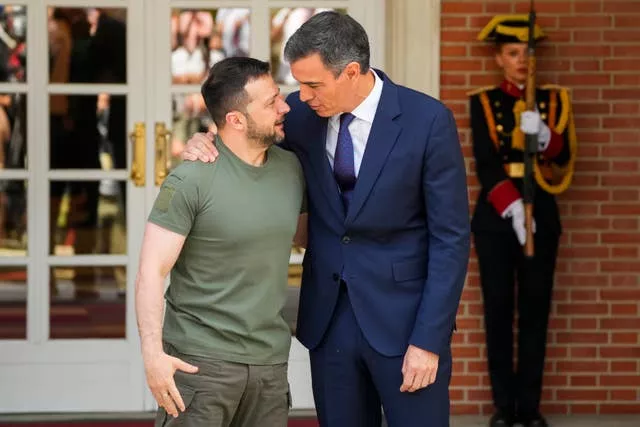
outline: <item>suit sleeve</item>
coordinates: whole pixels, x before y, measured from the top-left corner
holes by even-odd
[[[471,123],[473,150],[476,167],[476,173],[481,186],[487,191],[488,196],[488,200],[494,207],[501,216],[510,204],[521,197],[520,193],[505,172],[502,163],[499,153],[496,150],[490,135],[488,127],[484,115],[484,111],[478,96],[476,95],[471,97],[470,101]]]
[[[433,122],[425,153],[423,171],[423,189],[427,218],[427,227],[429,235],[428,273],[419,309],[409,343],[433,353],[440,354],[449,346],[468,265],[470,246],[470,232],[469,209],[465,167],[455,122],[451,113],[448,109],[443,108]]]

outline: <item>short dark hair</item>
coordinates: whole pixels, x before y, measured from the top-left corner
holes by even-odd
[[[360,66],[362,74],[368,72],[370,65],[370,48],[367,34],[363,27],[351,16],[333,11],[326,11],[313,16],[300,27],[287,41],[284,52],[285,59],[290,63],[314,54],[318,53],[324,65],[333,72],[335,77],[339,76],[348,64],[356,61]]]
[[[270,64],[254,58],[244,57],[231,57],[222,60],[215,64],[210,70],[207,78],[200,89],[208,111],[217,127],[224,128],[225,117],[228,112],[235,110],[245,112],[246,106],[250,101],[244,85],[253,80],[270,74]]]

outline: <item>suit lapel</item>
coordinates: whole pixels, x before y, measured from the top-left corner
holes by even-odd
[[[329,203],[329,205],[340,218],[344,219],[344,210],[337,185],[328,159],[326,153],[326,137],[327,133],[328,119],[316,116],[315,127],[308,130],[308,135],[317,135],[317,137],[312,139],[310,150],[310,162],[317,177],[319,184]]]
[[[394,146],[402,128],[392,120],[401,113],[398,101],[397,87],[384,74],[379,72],[384,81],[382,93],[366,146],[355,187],[353,196],[346,219],[346,224],[351,223],[362,207],[373,187],[383,167],[390,152]]]

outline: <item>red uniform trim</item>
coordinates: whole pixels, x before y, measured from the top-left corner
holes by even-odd
[[[493,187],[488,194],[488,200],[494,207],[499,214],[502,215],[509,205],[521,197],[517,189],[509,178],[500,182]]]

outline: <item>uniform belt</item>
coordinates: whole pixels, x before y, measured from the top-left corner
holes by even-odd
[[[514,162],[512,163],[508,163],[504,165],[507,175],[511,178],[523,178],[524,176],[524,163],[520,162]]]

